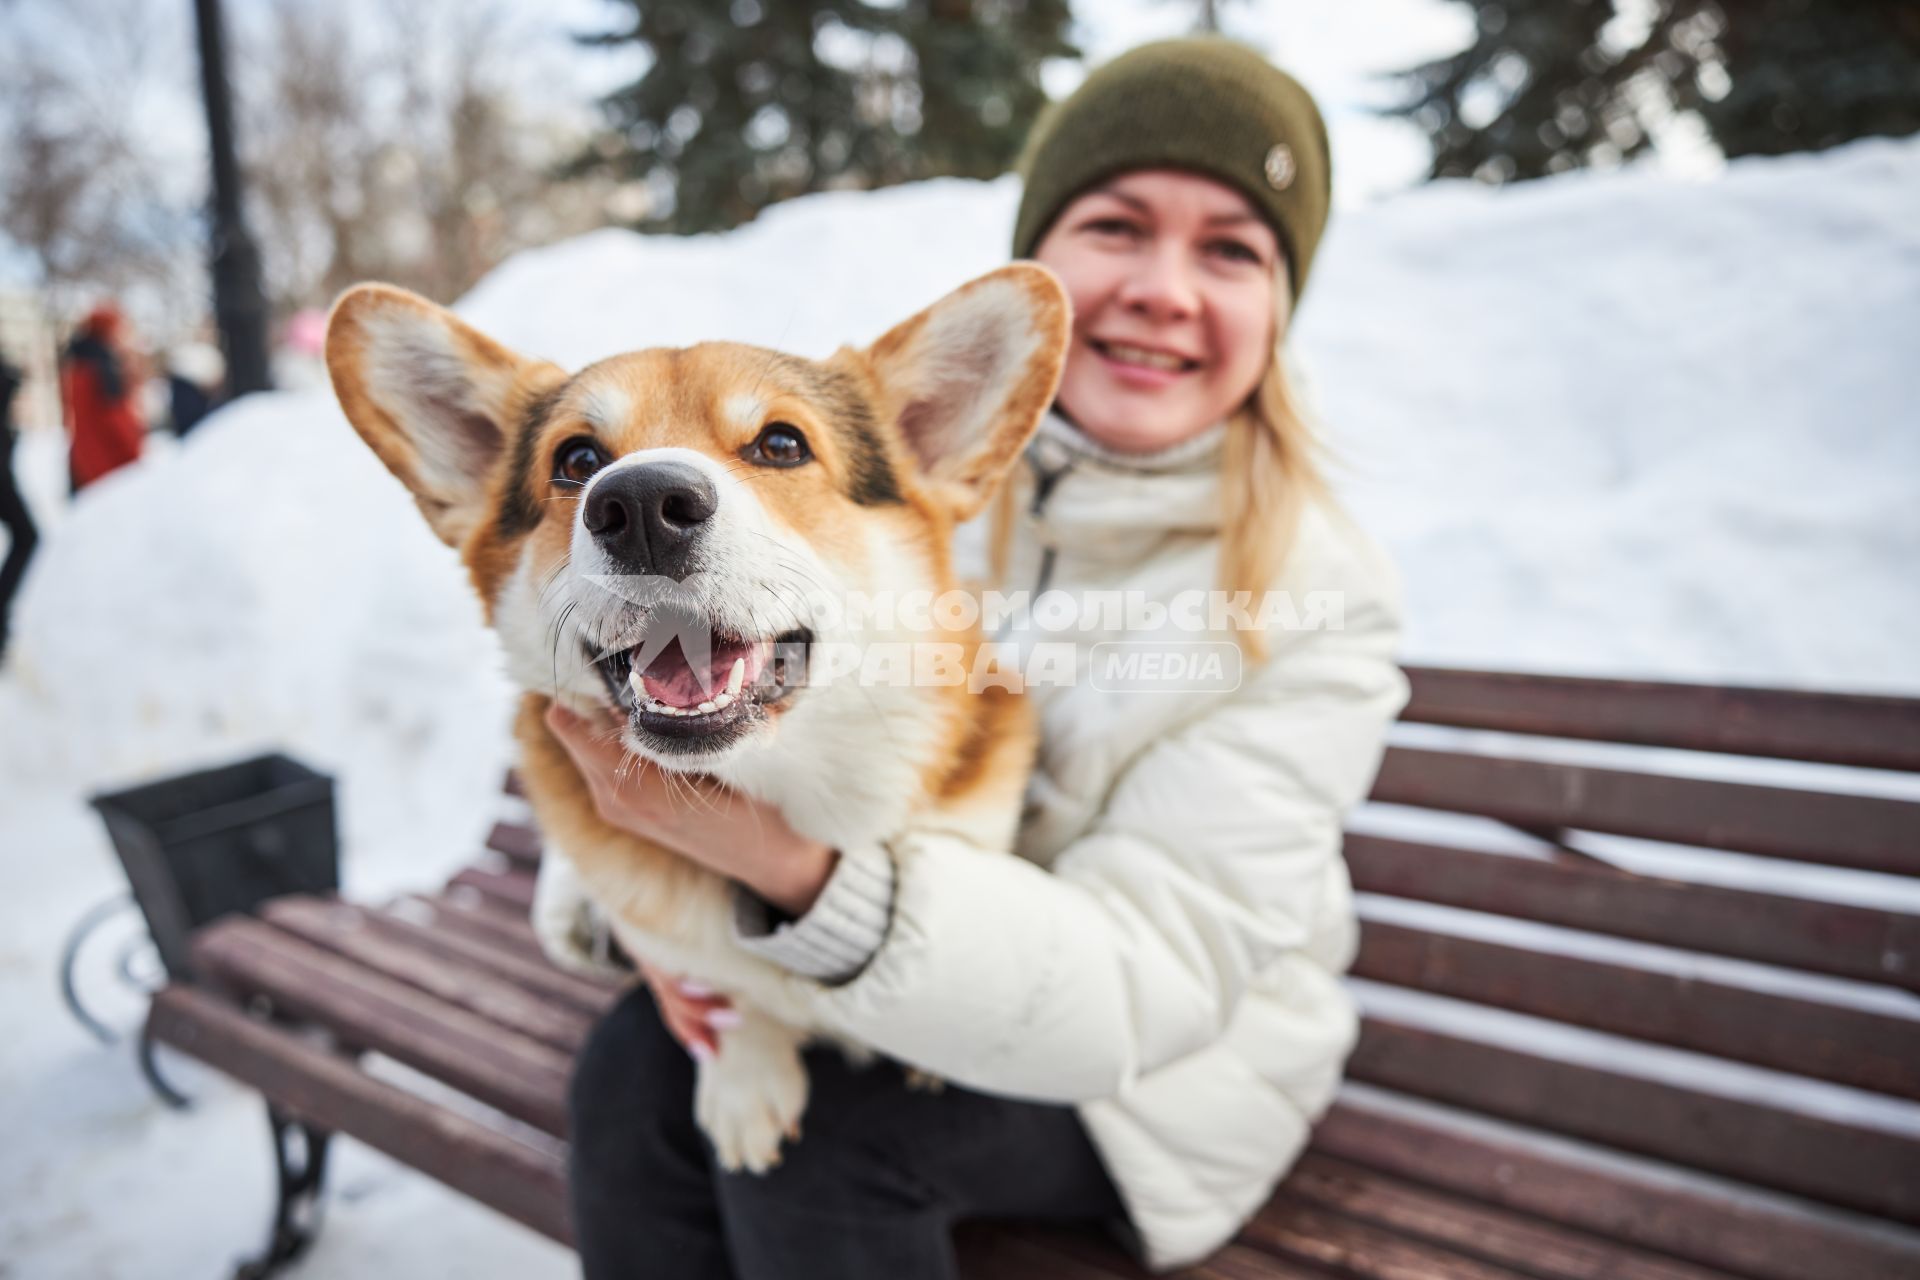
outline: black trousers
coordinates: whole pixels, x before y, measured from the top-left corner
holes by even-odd
[[[0,567],[0,652],[4,652],[7,644],[11,603],[37,544],[37,534],[26,505],[14,479],[9,448],[0,452],[0,524],[7,529],[10,541],[4,562]]]
[[[579,1250],[586,1280],[949,1280],[957,1274],[951,1237],[954,1221],[974,1217],[1123,1222],[1122,1205],[1073,1109],[995,1098],[949,1085],[936,1092],[907,1088],[902,1070],[888,1061],[853,1068],[837,1050],[820,1048],[806,1054],[811,1090],[800,1142],[785,1145],[780,1165],[765,1175],[723,1173],[693,1118],[694,1063],[666,1030],[646,987],[628,994],[596,1028],[577,1061],[571,1095],[571,1197]]]

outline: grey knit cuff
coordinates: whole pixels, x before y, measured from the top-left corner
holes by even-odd
[[[745,888],[734,886],[734,939],[744,949],[801,976],[829,984],[845,983],[859,974],[878,951],[890,926],[895,884],[894,863],[884,848],[876,845],[842,850],[834,870],[816,901],[803,917],[792,921]]]

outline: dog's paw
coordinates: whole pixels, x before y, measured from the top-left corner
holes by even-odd
[[[784,1027],[751,1017],[722,1035],[720,1053],[699,1068],[695,1100],[696,1120],[714,1146],[721,1167],[731,1172],[765,1173],[780,1162],[782,1141],[799,1139],[809,1086],[797,1039]]]

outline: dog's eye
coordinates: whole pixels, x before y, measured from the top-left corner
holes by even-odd
[[[555,454],[553,477],[555,482],[583,485],[608,462],[598,443],[588,438],[575,438],[564,443]]]
[[[813,457],[805,438],[799,429],[787,423],[778,422],[767,425],[744,453],[747,460],[776,467],[794,467],[804,463]]]

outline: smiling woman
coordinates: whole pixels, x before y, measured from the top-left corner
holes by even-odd
[[[1013,248],[1054,271],[1075,311],[1056,399],[995,507],[986,585],[1008,592],[1126,593],[1152,625],[1081,606],[1062,627],[1017,622],[999,637],[1019,653],[1059,645],[1075,653],[1075,679],[1027,687],[1042,735],[1016,840],[987,846],[951,831],[906,830],[870,848],[793,849],[753,812],[717,805],[687,845],[688,857],[734,860],[734,945],[815,981],[827,1022],[900,1064],[946,1079],[944,1091],[923,1094],[892,1064],[861,1072],[816,1049],[806,1134],[763,1176],[719,1172],[685,1116],[692,1077],[677,1044],[704,1061],[739,1038],[738,1008],[659,972],[608,1016],[580,1056],[572,1097],[574,1222],[588,1276],[952,1277],[952,1222],[980,1216],[1100,1220],[1160,1269],[1199,1261],[1263,1204],[1336,1089],[1358,1020],[1340,980],[1358,932],[1340,842],[1343,811],[1366,793],[1407,686],[1396,665],[1398,593],[1390,567],[1327,498],[1280,354],[1327,216],[1331,161],[1320,115],[1303,88],[1249,48],[1210,38],[1146,46],[1099,70],[1034,129]],[[1213,584],[1264,621],[1268,599],[1331,601],[1332,625],[1182,624],[1172,603]],[[613,791],[616,771],[579,727],[561,730],[584,775]],[[781,862],[807,870],[779,901],[751,886]],[[1194,658],[1233,656],[1237,680],[1200,678]],[[1124,689],[1101,677],[1100,654],[1129,658]]]

